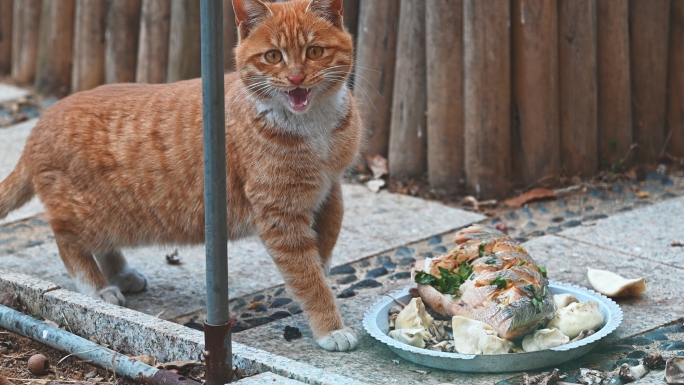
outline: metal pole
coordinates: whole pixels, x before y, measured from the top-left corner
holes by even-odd
[[[135,360],[85,339],[35,319],[4,306],[0,305],[0,327],[56,349],[70,353],[78,358],[92,362],[100,366],[113,371],[118,374],[148,385],[200,385],[199,383],[178,374],[169,371],[158,369]]]
[[[222,385],[231,381],[232,373],[231,329],[228,302],[227,220],[226,199],[225,114],[223,47],[222,0],[201,0],[201,54],[203,114],[204,150],[205,226],[207,307],[207,319],[205,323],[205,337],[206,381],[207,385]]]

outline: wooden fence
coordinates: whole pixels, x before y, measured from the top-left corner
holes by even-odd
[[[412,178],[427,175],[432,187],[450,191],[467,187],[483,197],[500,197],[515,189],[541,182],[552,184],[561,176],[591,177],[601,169],[617,168],[631,162],[654,163],[666,153],[684,157],[684,0],[344,0],[346,25],[358,43],[354,91],[360,102],[368,134],[365,151],[388,157],[391,178]],[[0,75],[9,74],[16,83],[34,85],[39,92],[66,94],[113,82],[169,82],[200,76],[199,0],[0,0]],[[232,49],[236,39],[231,1],[224,0],[225,69],[233,69]]]

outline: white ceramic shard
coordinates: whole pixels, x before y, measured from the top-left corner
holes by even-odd
[[[569,304],[579,302],[579,300],[574,296],[570,294],[562,293],[564,294],[557,294],[553,295],[553,299],[556,309],[559,309],[568,306]]]
[[[645,278],[628,279],[610,271],[594,269],[589,268],[587,275],[588,279],[592,287],[597,291],[609,297],[624,297],[638,295],[646,290]]]
[[[454,345],[457,352],[463,354],[505,354],[515,346],[512,342],[497,337],[495,329],[489,325],[483,322],[455,315],[452,319],[452,324],[454,339]]]
[[[582,330],[591,330],[598,331],[604,323],[604,318],[600,311],[598,302],[590,301],[579,303],[573,303],[563,308],[557,310],[553,319],[548,323],[547,328],[555,328],[565,335],[572,339],[579,335]]]
[[[522,347],[525,352],[530,352],[548,349],[568,343],[570,338],[562,333],[559,329],[554,328],[552,329],[541,329],[536,331],[532,334],[525,336],[522,342]]]
[[[405,306],[403,310],[398,315],[395,321],[395,329],[418,329],[429,330],[435,319],[426,312],[424,304],[420,298],[413,298],[409,304]]]
[[[388,335],[392,338],[403,343],[416,347],[423,348],[426,346],[426,342],[430,339],[431,335],[426,330],[421,328],[415,329],[398,329],[390,331]]]

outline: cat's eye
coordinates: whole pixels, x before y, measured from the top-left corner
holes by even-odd
[[[307,50],[307,58],[313,60],[317,59],[321,57],[323,53],[323,49],[322,47],[312,46],[314,47],[309,47]]]
[[[272,64],[276,64],[282,61],[282,54],[280,51],[276,50],[272,50],[265,53],[265,58],[268,62]]]

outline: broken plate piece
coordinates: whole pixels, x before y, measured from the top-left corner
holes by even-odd
[[[457,352],[463,354],[506,354],[516,346],[510,341],[498,337],[494,328],[486,323],[461,316],[454,316],[452,319],[452,324],[454,339],[454,345]]]
[[[665,375],[665,379],[668,384],[684,384],[684,356],[676,356],[667,360],[666,364]]]
[[[604,319],[599,307],[599,303],[594,301],[589,301],[580,303],[573,303],[563,308],[557,310],[553,319],[548,323],[547,328],[556,328],[562,333],[570,338],[575,338],[584,330],[599,330],[604,323]]]
[[[592,287],[597,291],[609,297],[620,297],[633,296],[644,292],[646,288],[645,278],[632,279],[628,279],[610,271],[594,269],[589,268],[587,275],[588,279]]]
[[[541,329],[536,331],[532,334],[525,336],[522,342],[522,347],[525,352],[530,352],[548,349],[568,343],[570,338],[562,333],[558,329],[552,328],[554,329]]]

